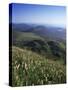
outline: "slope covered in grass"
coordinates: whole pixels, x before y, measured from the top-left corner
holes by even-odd
[[[39,85],[48,84],[52,84],[65,83],[66,81],[66,70],[65,65],[64,65],[59,61],[61,60],[57,61],[59,60],[56,61],[50,60],[47,58],[46,59],[46,54],[44,58],[42,55],[40,55],[37,53],[30,51],[31,50],[22,49],[18,47],[13,46],[12,49],[12,86],[20,86],[24,85],[22,86],[26,85],[24,86],[31,85]]]

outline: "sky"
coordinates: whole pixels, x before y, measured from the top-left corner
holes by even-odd
[[[59,27],[65,27],[66,25],[66,7],[62,6],[57,6],[43,5],[39,5],[25,4],[12,4],[12,23],[24,23],[39,24],[45,24],[46,26],[46,24],[54,26],[59,26],[57,27],[61,26]]]

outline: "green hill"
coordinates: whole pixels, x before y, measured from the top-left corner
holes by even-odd
[[[55,40],[50,40],[49,38],[45,38],[41,37],[40,36],[35,34],[31,32],[25,32],[13,31],[13,45],[21,48],[27,48],[25,49],[30,50],[41,55],[44,55],[44,57],[46,53],[47,58],[54,60],[60,60],[64,63],[66,63],[66,51],[65,53],[66,49],[64,42],[60,42]]]
[[[39,54],[30,50],[26,50],[25,48],[21,48],[14,46],[12,48],[12,86],[20,86],[24,85],[22,86],[27,85],[25,86],[30,85],[36,85],[51,84],[56,84],[65,83],[66,81],[66,70],[65,65],[63,65],[61,61],[56,60],[56,61],[49,59],[46,57],[46,53],[45,56]]]
[[[13,31],[13,41],[15,38],[15,40],[20,42],[20,41],[24,40],[22,41],[27,40],[36,40],[34,39],[39,40],[37,39],[45,40],[43,38],[39,36],[34,33],[30,32],[23,32],[17,31]]]

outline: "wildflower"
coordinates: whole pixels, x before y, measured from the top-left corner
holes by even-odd
[[[16,76],[16,81],[18,78],[18,76]]]
[[[25,70],[29,69],[28,68],[26,62],[25,65]]]
[[[48,80],[46,76],[46,78],[46,83]]]
[[[41,84],[43,85],[43,80],[41,80]]]
[[[17,69],[21,66],[20,65],[21,64],[16,65],[16,69]]]

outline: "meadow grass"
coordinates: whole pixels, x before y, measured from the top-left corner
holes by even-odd
[[[13,46],[12,49],[12,86],[23,86],[36,85],[40,85],[51,84],[55,84],[66,83],[66,66],[61,63],[60,60],[56,60],[56,61],[46,58],[46,55],[44,56],[38,54],[29,50],[23,49]]]

